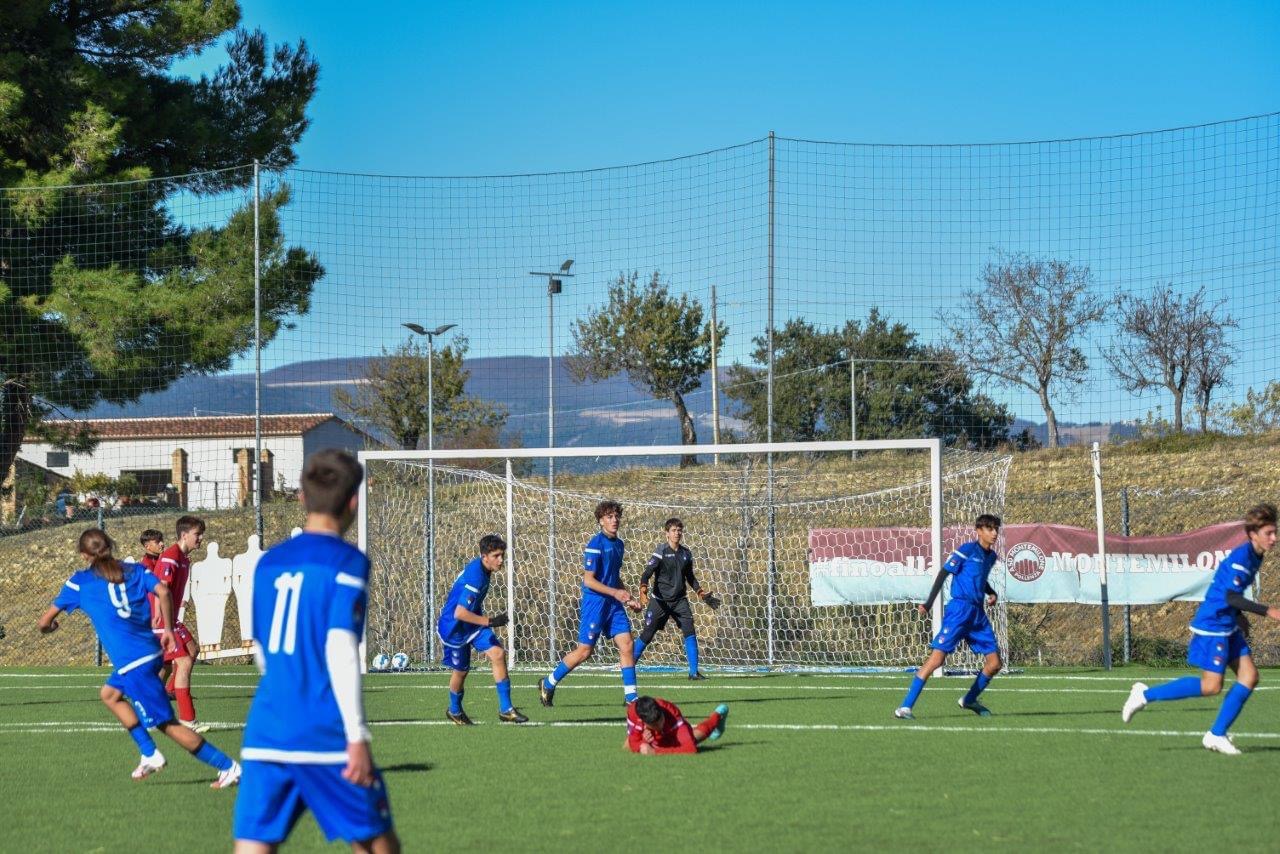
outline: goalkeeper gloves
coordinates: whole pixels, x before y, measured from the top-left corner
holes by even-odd
[[[508,624],[509,618],[506,612],[501,612],[494,615],[489,618],[488,626],[491,628],[499,628]]]
[[[719,608],[722,603],[722,599],[713,594],[700,592],[701,599],[709,607],[714,610]]]

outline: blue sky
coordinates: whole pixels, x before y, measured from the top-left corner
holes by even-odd
[[[1110,134],[1188,125],[1272,111],[1280,102],[1280,2],[1047,3],[792,3],[378,2],[360,5],[330,0],[242,0],[245,26],[262,28],[274,42],[305,39],[321,63],[321,83],[311,111],[313,126],[299,149],[301,165],[314,169],[413,175],[466,175],[582,169],[666,158],[758,138],[772,129],[781,135],[824,140],[897,143],[1021,141]]]
[[[643,163],[759,140],[771,130],[796,139],[875,143],[976,143],[1071,139],[1193,125],[1280,110],[1280,4],[795,3],[789,4],[371,3],[354,15],[349,3],[246,0],[243,25],[264,30],[273,42],[306,40],[322,69],[298,163],[303,170],[395,176],[480,176],[567,171]],[[1204,284],[1243,315],[1257,289],[1275,281],[1277,212],[1256,196],[1278,144],[1274,121],[1249,127],[1025,149],[860,149],[780,143],[778,322],[797,315],[831,326],[878,306],[936,341],[936,311],[970,283],[991,248],[1068,254],[1093,266],[1102,287]],[[575,256],[578,276],[557,300],[556,352],[564,353],[571,319],[599,305],[604,284],[621,269],[662,269],[676,290],[704,298],[708,282],[718,283],[731,331],[725,361],[746,360],[763,325],[763,146],[757,143],[702,159],[596,173],[461,183],[290,173],[296,201],[285,218],[291,238],[316,249],[329,270],[310,313],[267,350],[267,367],[309,358],[372,354],[401,340],[400,318],[459,322],[476,356],[546,353],[545,298],[525,273]],[[1085,394],[1058,414],[1076,420],[1140,417],[1160,400],[1119,394],[1105,374],[1097,347],[1088,353],[1096,368]],[[1234,392],[1277,375],[1277,344],[1246,356]],[[1041,417],[1029,394],[1001,393],[1021,416]],[[178,68],[187,74],[213,68],[223,56],[215,50]],[[1245,337],[1276,343],[1261,316],[1253,316]]]

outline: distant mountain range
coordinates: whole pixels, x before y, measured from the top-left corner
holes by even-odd
[[[561,447],[586,446],[679,444],[681,434],[671,403],[652,399],[621,375],[602,381],[579,384],[568,374],[563,357],[555,361],[556,445]],[[518,436],[524,447],[539,447],[547,445],[547,361],[546,357],[514,356],[467,359],[466,368],[472,373],[466,387],[469,394],[505,405],[509,411],[507,438]],[[252,373],[215,376],[186,375],[162,392],[145,395],[137,403],[125,405],[101,404],[78,416],[90,418],[170,417],[188,415],[242,415],[254,413],[254,385]],[[331,396],[335,388],[356,389],[372,356],[295,362],[262,373],[262,410],[265,414],[337,412]],[[1079,425],[1059,422],[1064,443],[1086,444],[1136,432],[1132,424],[1119,423]],[[702,444],[711,442],[710,373],[703,375],[701,389],[686,397]],[[721,393],[721,427],[745,435],[737,403]],[[1042,444],[1048,438],[1046,425],[1018,418],[1010,432],[1016,434],[1027,428]]]

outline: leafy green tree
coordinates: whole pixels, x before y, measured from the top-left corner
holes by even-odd
[[[1244,434],[1260,434],[1280,429],[1280,381],[1272,380],[1262,391],[1256,391],[1251,387],[1246,390],[1245,400],[1240,403],[1226,407],[1220,419],[1222,427],[1233,432]]]
[[[834,440],[850,438],[851,367],[856,370],[858,439],[936,436],[951,444],[988,448],[1006,439],[1012,418],[1005,408],[974,390],[970,375],[951,350],[919,344],[916,334],[900,322],[892,322],[873,309],[864,323],[848,320],[842,328],[823,330],[804,320],[793,319],[774,335],[774,438],[778,441]],[[743,403],[743,415],[756,439],[767,436],[767,392],[763,367],[736,365],[731,368],[727,394]],[[757,336],[752,360],[758,365],[767,365],[767,338]]]
[[[656,270],[645,285],[640,284],[636,270],[629,275],[622,274],[609,286],[607,305],[572,324],[574,347],[566,365],[577,382],[606,379],[624,371],[633,385],[660,399],[670,399],[679,421],[682,445],[698,444],[694,422],[683,397],[700,386],[702,376],[711,366],[711,324],[704,323],[702,303],[685,295],[674,297]],[[717,348],[721,347],[729,329],[723,324],[717,324]],[[681,457],[681,467],[697,464],[695,455]]]
[[[193,227],[172,217],[165,202],[174,195],[222,192],[248,186],[253,173],[243,166],[256,158],[269,170],[294,163],[294,147],[307,125],[305,109],[314,92],[318,68],[303,44],[269,50],[264,35],[238,30],[239,5],[231,0],[79,0],[72,2],[10,0],[0,5],[0,349],[0,469],[7,469],[27,432],[78,449],[90,445],[92,437],[56,431],[40,423],[51,410],[83,410],[100,402],[125,403],[166,387],[184,374],[225,370],[250,344],[253,336],[252,211],[238,211],[222,227]],[[289,193],[282,187],[261,200],[263,340],[270,341],[287,315],[306,311],[312,286],[324,271],[310,253],[285,246],[277,214]],[[200,52],[230,32],[229,62],[210,77],[191,79],[172,75],[173,62]]]
[[[361,424],[392,438],[400,448],[411,450],[425,447],[428,435],[428,366],[432,368],[430,404],[436,448],[452,447],[457,439],[468,436],[493,442],[507,421],[507,410],[503,407],[466,394],[465,385],[471,374],[464,367],[464,358],[470,344],[465,336],[455,335],[447,346],[434,350],[434,362],[429,357],[429,348],[412,338],[390,351],[384,349],[381,357],[369,360],[353,392],[339,387],[331,393],[335,406]]]

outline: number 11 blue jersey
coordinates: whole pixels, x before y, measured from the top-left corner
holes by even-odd
[[[335,535],[305,532],[268,550],[260,559],[254,572],[252,636],[262,649],[266,668],[255,693],[244,732],[242,757],[249,760],[309,764],[345,764],[347,739],[330,680],[325,653],[326,640],[330,628],[349,630],[361,637],[364,627],[369,560],[356,548]]]

